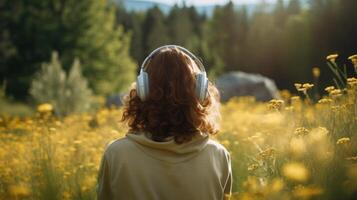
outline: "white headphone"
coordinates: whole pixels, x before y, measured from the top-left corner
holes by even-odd
[[[140,73],[137,79],[136,87],[137,93],[141,100],[145,101],[149,94],[149,84],[148,75],[146,71],[145,72],[145,68],[148,62],[152,57],[154,55],[161,50],[165,48],[176,48],[182,51],[192,58],[201,71],[200,73],[196,74],[196,93],[197,97],[201,102],[207,97],[208,93],[208,81],[205,69],[201,61],[192,53],[188,50],[183,47],[176,45],[166,45],[158,48],[151,52],[144,60],[141,66]]]

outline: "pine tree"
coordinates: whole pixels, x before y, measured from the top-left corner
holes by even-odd
[[[205,15],[203,15],[199,14],[194,6],[190,6],[192,7],[187,8],[187,10],[191,23],[192,23],[193,31],[198,37],[201,37],[203,33],[202,32],[203,26],[206,21],[207,20]]]
[[[284,56],[281,56],[281,58],[285,64],[283,68],[280,70],[282,78],[281,77],[282,81],[289,83],[290,85],[294,85],[292,80],[310,81],[308,79],[311,73],[310,71],[311,63],[311,48],[312,50],[311,41],[311,31],[307,23],[300,19],[303,16],[291,16],[287,22],[283,37],[285,41],[284,44]]]
[[[51,63],[43,63],[41,70],[37,74],[33,80],[30,89],[30,93],[37,103],[50,103],[54,106],[56,115],[63,116],[69,114],[73,112],[82,112],[88,110],[90,101],[89,100],[92,93],[88,87],[86,79],[82,76],[79,61],[76,59],[71,68],[68,77],[63,69],[57,52],[52,53]]]
[[[300,0],[290,0],[288,5],[287,8],[287,12],[290,14],[299,14],[301,10],[301,5]]]
[[[30,93],[37,103],[50,103],[54,105],[57,113],[61,113],[60,109],[64,104],[64,96],[66,85],[65,87],[66,81],[66,74],[62,67],[58,57],[58,53],[53,51],[50,63],[43,63],[40,71],[35,77],[31,84]]]
[[[283,28],[287,19],[287,14],[285,9],[284,0],[278,0],[275,6],[274,13],[274,20],[276,24],[279,28]]]
[[[277,27],[275,20],[275,16],[268,12],[262,7],[254,13],[251,19],[250,24],[247,40],[246,42],[247,46],[245,50],[247,51],[246,58],[250,62],[248,63],[249,67],[248,70],[251,72],[263,74],[270,77],[275,78],[279,76],[278,69],[281,68],[281,63],[279,59],[282,57],[283,49],[283,34],[282,28]]]
[[[165,23],[165,19],[163,14],[161,10],[156,6],[148,10],[144,21],[142,30],[145,34],[143,35],[144,55],[147,55],[151,51],[156,48],[163,45],[167,44],[169,42],[168,31]]]
[[[214,11],[213,18],[209,21],[208,28],[208,44],[209,48],[217,54],[223,62],[225,70],[235,70],[239,67],[240,49],[240,44],[237,43],[238,29],[238,17],[236,12],[234,8],[234,3],[230,2],[222,7],[217,7]]]
[[[175,44],[181,45],[191,49],[192,47],[188,46],[189,44],[189,39],[193,37],[193,29],[191,20],[188,12],[188,8],[186,7],[185,6],[181,8],[176,5],[171,9],[171,10],[169,15],[167,19],[168,30],[169,36],[170,34],[171,39],[170,41]]]
[[[132,28],[130,31],[132,37],[130,47],[130,53],[137,63],[141,63],[143,60],[145,56],[143,52],[143,35],[145,34],[142,29],[143,28],[142,25],[144,18],[145,17],[143,13],[131,13],[132,21]]]
[[[77,112],[82,112],[88,110],[90,107],[90,101],[88,100],[92,94],[91,90],[88,88],[88,84],[87,80],[83,77],[81,69],[81,65],[79,59],[76,58],[69,72],[66,82],[66,89],[65,93],[66,101],[71,103],[66,103],[66,113]]]

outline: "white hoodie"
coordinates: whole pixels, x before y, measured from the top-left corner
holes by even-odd
[[[168,141],[160,142],[156,142],[150,139],[148,134],[140,133],[128,133],[126,137],[113,141],[107,148],[103,156],[99,172],[98,181],[97,196],[98,200],[121,200],[125,199],[130,200],[223,200],[225,194],[231,195],[232,181],[231,161],[229,152],[221,144],[211,139],[210,140],[208,135],[198,135],[189,142],[182,144],[176,144],[172,136]]]

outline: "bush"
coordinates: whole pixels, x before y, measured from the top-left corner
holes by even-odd
[[[90,102],[89,100],[92,93],[88,86],[87,81],[82,75],[79,60],[75,59],[68,75],[67,76],[60,63],[57,52],[52,53],[51,63],[44,63],[41,70],[35,77],[31,84],[30,93],[37,103],[51,103],[54,107],[55,114],[60,116],[64,116],[74,112],[82,112],[88,110],[90,106]]]

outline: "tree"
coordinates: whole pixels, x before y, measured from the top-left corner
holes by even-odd
[[[141,63],[143,60],[145,56],[143,50],[143,35],[145,34],[142,29],[143,28],[142,26],[145,15],[141,13],[133,13],[131,14],[132,24],[132,28],[130,31],[132,38],[130,46],[130,52],[131,56],[135,59],[137,63]]]
[[[207,33],[209,35],[208,40],[208,47],[216,54],[220,57],[224,64],[224,70],[235,70],[239,67],[239,62],[240,44],[237,43],[238,29],[237,25],[238,23],[238,19],[236,11],[234,9],[234,5],[231,1],[222,7],[216,7],[213,15],[211,20],[209,21]]]
[[[144,55],[147,55],[151,51],[156,48],[163,45],[168,43],[169,40],[167,28],[165,24],[165,19],[163,14],[161,10],[156,6],[148,10],[144,21],[142,30],[144,34],[143,37]]]
[[[1,72],[0,77],[1,80],[7,79],[9,92],[15,96],[21,98],[25,98],[32,76],[39,69],[41,61],[49,59],[51,51],[56,50],[61,54],[61,61],[65,66],[69,66],[73,59],[77,57],[83,61],[84,73],[88,78],[90,86],[99,94],[108,94],[126,88],[135,77],[135,64],[129,56],[130,35],[124,33],[122,27],[115,26],[115,8],[108,3],[107,0],[85,0],[81,1],[73,0],[54,0],[50,1],[44,0],[31,1],[21,0],[15,1],[5,0],[3,11],[6,23],[5,27],[9,34],[9,39],[16,49],[16,55],[6,59],[4,68]],[[65,68],[66,72],[70,69]]]
[[[31,84],[30,93],[37,103],[51,103],[54,107],[56,115],[62,116],[67,115],[74,112],[82,112],[88,110],[90,105],[90,101],[89,100],[92,93],[88,86],[86,79],[82,75],[79,60],[75,59],[68,76],[66,74],[61,65],[57,52],[52,53],[51,63],[43,63],[41,69],[35,77]]]
[[[288,14],[293,15],[299,14],[301,11],[301,5],[300,0],[290,0],[288,6],[287,5],[287,10]]]
[[[310,76],[311,72],[311,67],[312,63],[311,52],[312,47],[311,42],[311,31],[308,23],[306,23],[306,15],[296,15],[294,16],[290,16],[287,22],[286,28],[284,30],[284,53],[281,57],[284,64],[280,71],[281,75],[280,81],[285,82],[292,86],[294,82],[301,81],[299,82],[309,81]]]
[[[287,13],[285,9],[284,0],[278,0],[275,6],[274,11],[274,20],[276,24],[279,28],[283,28],[283,27],[285,24],[287,17]]]
[[[247,38],[246,45],[246,50],[247,52],[245,58],[248,60],[247,63],[246,71],[251,72],[262,74],[271,78],[273,78],[281,85],[287,84],[281,81],[280,73],[282,68],[289,66],[284,66],[282,61],[283,57],[284,48],[283,31],[284,25],[283,27],[279,27],[275,20],[276,19],[274,15],[266,10],[264,6],[261,5],[261,8],[254,12],[254,13],[250,20],[250,25]]]
[[[188,12],[188,8],[186,7],[185,6],[181,8],[176,5],[171,9],[171,10],[167,19],[168,32],[171,38],[171,42],[175,44],[181,45],[190,48],[188,45],[189,45],[189,39],[193,37],[193,29],[191,20]]]
[[[186,9],[188,13],[191,23],[192,23],[193,31],[199,38],[200,36],[201,38],[202,34],[203,25],[206,21],[207,20],[205,15],[203,15],[199,14],[194,6],[190,6],[192,7],[186,8]]]

